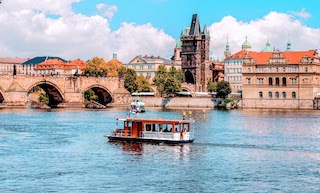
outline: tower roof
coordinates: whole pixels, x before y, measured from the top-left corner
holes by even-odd
[[[191,23],[190,27],[191,26],[190,30],[189,35],[200,35],[201,32],[199,20],[198,18],[198,14],[193,14]]]
[[[243,50],[245,48],[251,48],[251,46],[249,42],[247,41],[247,37],[246,35],[246,40],[245,41],[242,45]]]
[[[182,43],[180,39],[181,38],[179,38],[176,43],[176,48],[182,48]]]
[[[261,51],[264,52],[272,52],[273,51],[270,45],[269,40],[268,38],[265,48]]]

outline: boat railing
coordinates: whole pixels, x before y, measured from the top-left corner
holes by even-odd
[[[115,129],[113,132],[113,136],[120,137],[131,137],[131,131],[129,130],[119,129]]]

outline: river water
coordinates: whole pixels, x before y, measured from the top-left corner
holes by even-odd
[[[144,144],[111,143],[104,137],[105,133],[110,133],[115,126],[115,118],[126,116],[127,110],[112,108],[102,111],[80,110],[54,110],[49,112],[29,109],[23,110],[0,110],[0,192],[320,192],[320,111],[285,111],[241,110],[221,111],[217,110],[205,111],[193,111],[192,117],[195,121],[195,143],[179,146]],[[182,110],[175,110],[147,109],[147,113],[135,115],[138,117],[181,118]]]

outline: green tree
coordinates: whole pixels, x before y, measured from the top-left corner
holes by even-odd
[[[177,92],[181,91],[182,76],[183,78],[182,72],[181,70],[177,70],[173,65],[172,67],[170,67],[167,78],[166,79],[164,87],[164,92],[168,95],[173,95]]]
[[[217,86],[217,97],[219,97],[224,99],[228,96],[227,95],[231,93],[231,89],[230,85],[228,81],[220,81]]]
[[[39,102],[42,102],[48,105],[49,103],[49,97],[46,93],[42,92],[39,94],[39,99],[38,97]]]
[[[108,73],[108,68],[109,68],[107,64],[104,60],[103,58],[95,57],[93,59],[88,61],[85,69],[83,73],[83,75],[88,76],[98,77],[102,76],[106,76]]]
[[[173,76],[169,76],[166,80],[164,87],[165,89],[165,93],[168,95],[173,95],[177,92],[181,91],[181,83],[174,78]]]
[[[137,86],[137,87],[136,91],[139,92],[150,92],[154,91],[152,90],[150,82],[142,75],[141,75],[137,77],[135,82]]]
[[[164,86],[168,75],[167,70],[165,66],[166,65],[160,65],[158,68],[158,69],[155,74],[155,77],[153,78],[153,82],[156,87],[159,93],[160,91],[161,95],[161,97],[164,91],[165,91]]]
[[[92,89],[88,89],[84,94],[85,99],[89,101],[92,101],[90,100],[94,101],[99,102],[99,98]]]
[[[135,92],[137,89],[136,81],[137,77],[137,76],[136,72],[132,69],[127,69],[125,72],[125,76],[124,85],[127,90],[131,93]]]
[[[217,83],[212,81],[213,80],[209,80],[207,84],[207,91],[210,92],[217,92]]]

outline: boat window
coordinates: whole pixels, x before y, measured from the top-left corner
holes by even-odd
[[[150,124],[145,124],[146,131],[151,131],[152,127],[152,125]]]
[[[175,132],[180,132],[181,125],[178,126],[180,127],[175,127]]]
[[[175,132],[178,132],[180,125],[179,124],[175,124]]]
[[[172,130],[172,125],[171,124],[167,124],[169,125],[165,125],[167,126],[165,130],[163,131],[166,132],[171,132]]]
[[[183,130],[186,132],[190,131],[189,130],[189,124],[185,123],[187,124],[183,124]]]
[[[132,127],[132,122],[127,122],[127,125],[129,129]]]

